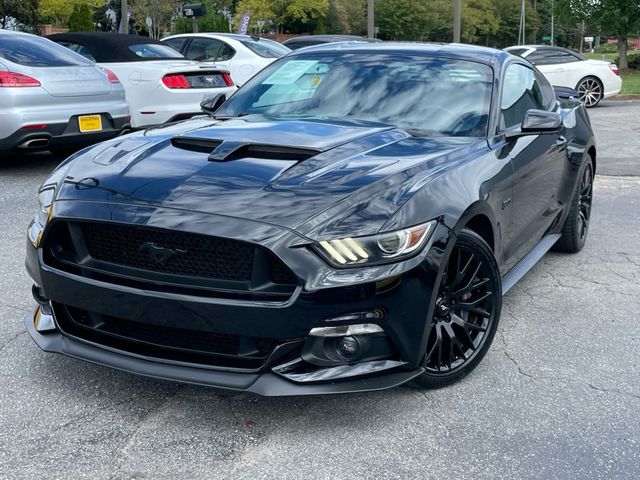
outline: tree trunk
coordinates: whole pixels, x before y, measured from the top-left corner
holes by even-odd
[[[618,37],[619,66],[618,64],[619,69],[623,70],[628,69],[627,50],[628,49],[626,36],[623,37]]]

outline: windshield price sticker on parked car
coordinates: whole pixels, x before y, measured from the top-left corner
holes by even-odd
[[[289,85],[294,83],[308,71],[312,67],[318,64],[318,61],[296,60],[288,62],[266,79],[263,83],[268,84]]]

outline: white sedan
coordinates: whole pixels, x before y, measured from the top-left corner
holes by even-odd
[[[528,59],[547,78],[552,85],[569,87],[578,91],[580,98],[586,107],[594,107],[603,99],[617,95],[622,87],[622,81],[619,75],[618,67],[612,62],[588,59],[577,53],[567,49],[559,47],[542,45],[525,45],[506,48],[508,52]]]
[[[230,72],[233,80],[239,87],[263,68],[292,50],[277,42],[255,36],[220,33],[196,33],[171,36],[161,40],[182,53],[187,59],[205,62],[213,62],[220,67],[227,68]]]
[[[206,65],[186,59],[178,52],[157,40],[142,36],[91,32],[93,33],[67,33],[50,35],[48,38],[86,57],[112,72],[123,84],[130,110],[132,128],[138,128],[186,119],[201,113],[200,103],[205,95],[221,92],[229,96],[237,90],[227,70],[215,65]]]

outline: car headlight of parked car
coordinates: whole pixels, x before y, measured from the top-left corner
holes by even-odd
[[[403,259],[416,253],[424,246],[434,229],[437,222],[433,220],[426,223],[390,232],[386,232],[370,236],[354,237],[348,237],[337,239],[319,241],[316,249],[328,262],[337,267],[343,267],[359,265],[372,265],[386,263]]]
[[[30,241],[36,249],[39,245],[43,230],[49,221],[51,217],[53,205],[57,189],[66,175],[69,163],[67,162],[53,172],[40,188],[37,197],[38,209],[34,218],[28,228],[28,236]]]
[[[38,196],[38,208],[37,219],[39,224],[44,227],[48,222],[51,209],[55,193],[55,186],[48,186],[40,189]]]

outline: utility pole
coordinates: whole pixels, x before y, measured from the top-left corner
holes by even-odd
[[[461,39],[461,0],[454,0],[454,8],[453,31],[453,43],[460,43]]]
[[[128,21],[128,0],[121,0],[121,32],[125,34],[129,34]]]
[[[552,11],[551,20],[551,46],[555,45],[554,44],[554,14]]]
[[[526,7],[525,0],[522,0],[521,7],[520,24],[519,28],[518,41],[518,45],[522,45],[526,43]]]
[[[375,34],[374,27],[374,0],[367,0],[367,34],[368,38],[374,38]]]
[[[533,34],[533,44],[537,44],[538,32],[538,30],[537,25],[534,29]],[[533,6],[534,12],[537,16],[537,0],[533,0]]]

